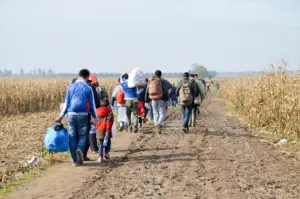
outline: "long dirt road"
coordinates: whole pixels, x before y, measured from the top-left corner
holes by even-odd
[[[162,135],[155,135],[151,126],[145,126],[138,135],[123,134],[113,142],[112,162],[101,165],[95,162],[87,163],[84,167],[74,168],[68,163],[58,165],[48,170],[45,174],[27,185],[21,190],[7,197],[9,198],[36,199],[43,198],[60,199],[94,199],[98,198],[127,199],[142,198],[199,199],[283,199],[300,198],[300,163],[292,157],[285,155],[272,145],[265,142],[261,142],[261,138],[252,135],[246,124],[242,124],[233,116],[229,115],[225,102],[210,97],[201,108],[201,116],[197,121],[197,127],[191,130],[190,134],[185,134],[181,131],[182,119],[179,109],[170,109],[165,128]]]

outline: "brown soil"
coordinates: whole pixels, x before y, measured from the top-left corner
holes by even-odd
[[[34,156],[39,156],[39,149],[43,145],[43,141],[46,130],[57,116],[58,112],[52,111],[50,112],[46,112],[17,115],[18,116],[0,116],[0,188],[12,177],[18,172],[22,172],[27,169],[27,160],[29,160]]]
[[[82,167],[76,168],[71,167],[69,162],[58,165],[50,169],[41,177],[28,184],[24,189],[8,197],[9,198],[35,199],[40,198],[82,199],[105,198],[125,199],[136,198],[171,198],[228,199],[283,199],[300,198],[300,164],[292,155],[286,156],[271,144],[262,141],[259,137],[253,136],[247,126],[242,124],[233,116],[229,115],[224,100],[207,99],[202,108],[201,115],[197,122],[197,127],[191,130],[190,134],[184,134],[181,130],[181,117],[179,109],[170,109],[166,124],[162,135],[157,135],[153,133],[154,128],[147,126],[134,138],[132,134],[123,134],[117,137],[113,143],[114,150],[112,153],[113,161],[100,165],[95,162],[91,162]]]

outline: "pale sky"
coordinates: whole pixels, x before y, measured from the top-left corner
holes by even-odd
[[[21,67],[26,70],[40,68],[53,69],[57,72],[76,72],[83,67],[95,72],[122,72],[138,66],[148,72],[160,69],[164,72],[187,71],[195,61],[211,70],[223,71],[237,71],[262,70],[268,67],[269,62],[277,63],[283,58],[289,62],[289,69],[299,69],[300,61],[300,0],[294,0],[79,0],[0,0],[0,69],[6,68],[18,73]]]

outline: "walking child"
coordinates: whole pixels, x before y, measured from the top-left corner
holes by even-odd
[[[111,159],[109,153],[111,148],[112,128],[114,121],[114,117],[113,112],[109,103],[109,98],[107,92],[104,87],[99,87],[98,92],[100,96],[100,108],[97,109],[97,115],[99,119],[98,123],[97,124],[97,128],[96,133],[99,151],[99,157],[98,162],[103,162],[104,158],[107,160]]]

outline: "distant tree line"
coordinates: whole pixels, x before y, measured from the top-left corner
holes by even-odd
[[[27,71],[23,70],[25,69],[20,69],[20,70],[19,74],[13,74],[11,70],[3,69],[2,71],[0,68],[0,77],[18,76],[23,77],[75,77],[78,75],[75,73],[56,73],[54,70],[50,69],[47,70],[39,68],[31,70]],[[191,70],[188,71],[191,73],[196,73],[201,77],[213,77],[217,76],[217,72],[215,71],[208,71],[206,67],[203,66],[196,63],[194,65],[193,63]],[[92,72],[92,74],[101,77],[110,77],[117,78],[121,76],[121,73],[110,73],[106,72],[96,73]],[[173,78],[182,77],[183,72],[168,72],[164,73],[163,71],[163,76],[167,78]],[[151,77],[155,74],[151,73],[145,73],[146,77]]]
[[[194,63],[192,66],[191,70],[189,72],[191,73],[198,74],[199,77],[203,77],[203,78],[207,77],[212,78],[217,76],[217,71],[213,71],[207,70],[208,69],[204,66],[197,63]]]
[[[13,74],[11,70],[3,69],[5,70],[0,70],[0,76],[5,77],[13,76],[28,77],[75,77],[78,75],[75,73],[59,73],[53,72],[55,71],[51,69],[47,70],[39,68],[37,69],[26,71],[24,69],[20,69],[20,72],[17,74]],[[95,72],[92,72],[92,74],[100,77],[112,77],[117,78],[121,76],[121,73],[113,73],[103,72],[99,73]],[[172,72],[166,72],[168,73],[163,73],[163,76],[166,77],[182,77],[182,72],[176,72],[170,73]],[[145,75],[148,77],[151,77],[155,74],[153,73],[146,73]]]
[[[1,70],[0,68],[0,76],[11,76],[12,75],[12,71],[10,70],[5,69]]]

